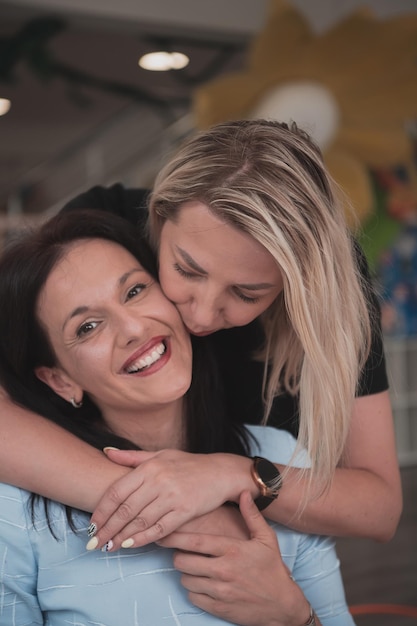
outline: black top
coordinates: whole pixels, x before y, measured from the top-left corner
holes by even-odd
[[[243,423],[259,423],[263,416],[263,406],[261,394],[264,364],[254,360],[252,355],[263,343],[263,329],[258,319],[245,326],[219,331],[201,340],[211,342],[216,354],[219,369],[225,385],[228,407],[231,417]],[[140,234],[144,234],[147,212],[146,204],[148,191],[143,189],[125,189],[120,183],[109,187],[95,187],[73,199],[62,209],[86,208],[106,210],[120,215],[139,227]],[[364,278],[371,302],[372,314],[372,343],[370,353],[358,385],[358,396],[370,395],[386,390],[388,386],[380,320],[380,307],[372,285],[367,263],[363,253],[357,244],[356,249],[359,267]],[[268,423],[286,430],[297,436],[299,419],[298,408],[298,398],[287,394],[283,394],[275,398]]]

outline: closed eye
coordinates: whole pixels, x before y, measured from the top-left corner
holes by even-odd
[[[174,263],[173,267],[174,267],[175,271],[179,273],[183,277],[187,279],[196,279],[201,278],[199,274],[195,272],[190,272],[186,270],[180,265],[178,263]],[[235,295],[241,300],[246,303],[253,304],[257,303],[260,299],[259,295],[254,297],[247,296],[238,289],[236,287],[234,290]]]
[[[241,292],[237,290],[236,289],[235,293],[237,297],[241,300],[246,303],[253,304],[258,303],[260,299],[259,295],[258,297],[251,297],[247,296]]]
[[[177,263],[174,263],[173,268],[174,266],[175,271],[179,273],[182,277],[190,279],[199,277],[199,275],[194,272],[191,272],[187,271]]]

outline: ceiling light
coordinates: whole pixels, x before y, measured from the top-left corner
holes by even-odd
[[[5,115],[9,110],[11,106],[11,101],[7,99],[3,98],[0,98],[0,116]]]
[[[189,62],[189,58],[185,54],[177,52],[172,52],[160,51],[146,54],[141,57],[138,62],[139,66],[146,70],[155,71],[167,71],[173,69],[181,69],[187,66]]]

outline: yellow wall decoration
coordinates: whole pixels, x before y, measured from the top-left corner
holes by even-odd
[[[248,52],[247,66],[243,71],[223,76],[197,89],[194,98],[194,111],[197,127],[205,128],[221,121],[249,117],[274,117],[283,121],[293,119],[312,133],[322,147],[327,165],[337,181],[347,194],[361,222],[369,217],[375,205],[370,169],[391,167],[399,163],[412,166],[413,150],[406,129],[407,123],[417,120],[417,14],[403,15],[384,20],[378,19],[369,11],[364,9],[356,12],[323,34],[315,34],[304,17],[287,0],[271,0],[265,29],[253,41]]]

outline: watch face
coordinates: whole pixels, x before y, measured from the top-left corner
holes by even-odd
[[[275,465],[266,459],[260,457],[256,457],[255,462],[255,468],[260,478],[266,487],[264,495],[267,495],[271,497],[276,498],[282,485],[282,477]]]
[[[279,491],[282,486],[282,478],[280,473],[273,463],[264,458],[255,456],[251,468],[251,475],[261,494],[255,500],[255,504],[261,512],[277,498]]]

